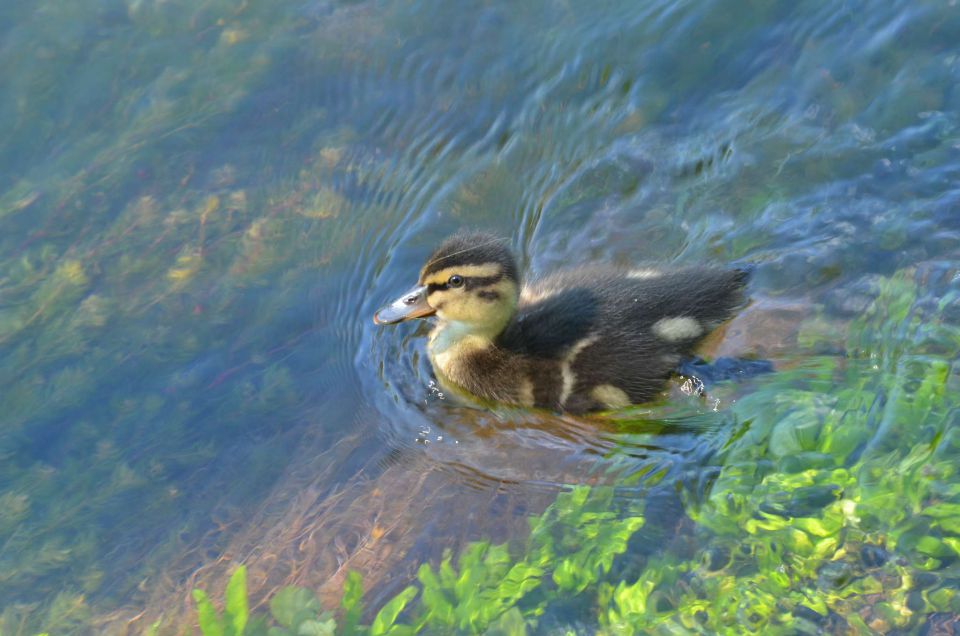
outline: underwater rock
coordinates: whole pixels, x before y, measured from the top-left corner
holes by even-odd
[[[809,304],[805,305],[799,302],[779,301],[764,298],[754,300],[751,305],[725,325],[715,331],[716,337],[708,337],[699,352],[709,358],[719,359],[725,357],[736,359],[743,359],[747,357],[766,358],[774,358],[796,350],[797,336],[803,321],[809,318],[813,310]]]
[[[885,278],[876,274],[868,274],[851,282],[836,288],[826,295],[826,309],[832,313],[847,317],[855,317],[863,314],[880,294],[881,289],[880,284]]]
[[[889,553],[880,546],[870,545],[866,545],[862,547],[860,552],[861,560],[866,567],[879,567],[885,564],[889,558]]]

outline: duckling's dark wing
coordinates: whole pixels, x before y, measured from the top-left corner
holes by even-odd
[[[661,321],[676,318],[690,318],[699,324],[703,335],[729,318],[744,302],[744,288],[749,276],[747,270],[737,269],[692,268],[666,273],[646,278],[622,278],[604,289],[604,299],[607,309],[633,322],[653,326]],[[628,328],[631,332],[635,331],[635,325]]]
[[[593,387],[610,385],[624,391],[632,403],[642,403],[655,398],[682,358],[691,354],[698,343],[713,329],[731,317],[744,301],[744,288],[748,275],[746,271],[699,268],[659,274],[653,276],[632,278],[627,274],[608,274],[597,288],[600,297],[595,343],[581,352],[573,363],[572,369],[577,379],[575,391],[567,405],[568,410],[590,410],[601,407],[590,397]]]
[[[525,357],[536,371],[533,381],[536,404],[578,413],[608,407],[597,395],[598,388],[606,397],[619,391],[634,404],[653,400],[679,364],[711,330],[729,318],[744,301],[743,290],[747,277],[746,271],[703,268],[666,272],[617,270],[612,268],[585,268],[556,274],[525,289],[515,318],[497,340],[500,348]]]
[[[588,336],[594,328],[601,309],[602,299],[595,290],[587,287],[574,287],[561,290],[539,301],[520,305],[515,318],[500,337],[498,345],[512,352],[539,358],[558,358],[577,342]]]
[[[532,294],[542,300],[521,302],[515,318],[501,336],[498,344],[511,351],[533,356],[551,358],[561,356],[573,345],[591,335],[615,340],[619,345],[656,346],[662,344],[651,340],[651,330],[660,320],[674,318],[692,318],[700,327],[700,337],[679,339],[672,348],[686,349],[685,343],[698,341],[712,329],[730,317],[743,302],[743,288],[748,276],[745,270],[688,269],[632,279],[630,272],[612,268],[593,267],[560,272],[533,285]]]

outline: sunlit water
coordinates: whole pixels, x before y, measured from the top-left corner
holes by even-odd
[[[344,562],[366,574],[372,599],[384,599],[406,584],[417,564],[474,539],[522,540],[526,516],[539,513],[561,489],[578,483],[616,485],[618,502],[646,501],[646,543],[633,552],[638,560],[690,524],[682,507],[709,492],[721,450],[743,431],[729,408],[745,395],[782,388],[763,377],[712,386],[705,399],[674,388],[663,403],[638,410],[628,424],[504,410],[492,413],[455,405],[434,386],[425,353],[425,323],[376,328],[372,311],[414,282],[423,260],[442,237],[466,226],[508,235],[528,277],[584,262],[752,263],[751,314],[717,347],[726,355],[756,355],[797,371],[814,355],[844,356],[843,329],[875,299],[879,277],[915,267],[918,304],[933,307],[926,320],[960,321],[960,9],[948,0],[899,2],[307,3],[145,2],[13,3],[0,4],[0,589],[7,629],[57,603],[81,598],[85,609],[65,621],[70,629],[119,631],[142,607],[180,607],[194,578],[246,560],[263,580],[298,582],[336,596]],[[827,336],[803,338],[813,320]]]

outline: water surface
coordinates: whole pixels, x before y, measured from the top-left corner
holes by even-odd
[[[573,485],[610,486],[612,511],[642,507],[647,521],[611,575],[632,581],[655,559],[685,558],[683,539],[708,543],[723,512],[714,496],[750,465],[776,500],[776,478],[883,457],[894,467],[916,442],[954,439],[958,411],[948,405],[907,413],[889,406],[919,390],[925,369],[945,369],[938,382],[956,392],[960,277],[960,17],[954,2],[525,2],[164,2],[0,3],[0,493],[0,629],[5,633],[124,633],[160,616],[189,624],[191,586],[219,589],[235,563],[248,563],[255,602],[285,582],[308,586],[333,607],[347,569],[362,571],[373,608],[409,584],[418,565],[480,539],[522,544],[528,521]],[[412,283],[424,258],[444,236],[466,226],[508,235],[528,277],[580,263],[753,264],[752,305],[714,352],[770,358],[781,372],[741,382],[720,383],[703,399],[674,388],[663,402],[602,422],[504,410],[492,413],[454,405],[434,387],[424,352],[425,324],[375,328],[372,311]],[[596,627],[595,610],[574,604],[552,609],[538,630]],[[925,488],[951,502],[960,480],[929,457]],[[940,624],[949,613],[933,602],[903,619],[907,629]],[[936,589],[954,590],[956,553],[938,555]],[[844,442],[826,441],[830,425],[865,413]],[[883,548],[916,565],[909,534]],[[877,480],[873,492],[893,495],[896,486]],[[802,437],[815,421],[817,443]],[[933,523],[938,540],[953,535]]]

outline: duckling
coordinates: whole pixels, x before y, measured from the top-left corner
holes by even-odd
[[[654,399],[679,364],[710,331],[728,319],[743,305],[747,272],[741,269],[689,268],[674,271],[593,266],[563,271],[524,286],[507,240],[483,233],[461,233],[444,240],[422,268],[417,286],[375,314],[374,322],[382,325],[431,316],[437,317],[426,347],[439,385],[449,392],[483,401],[578,414],[620,408]]]

